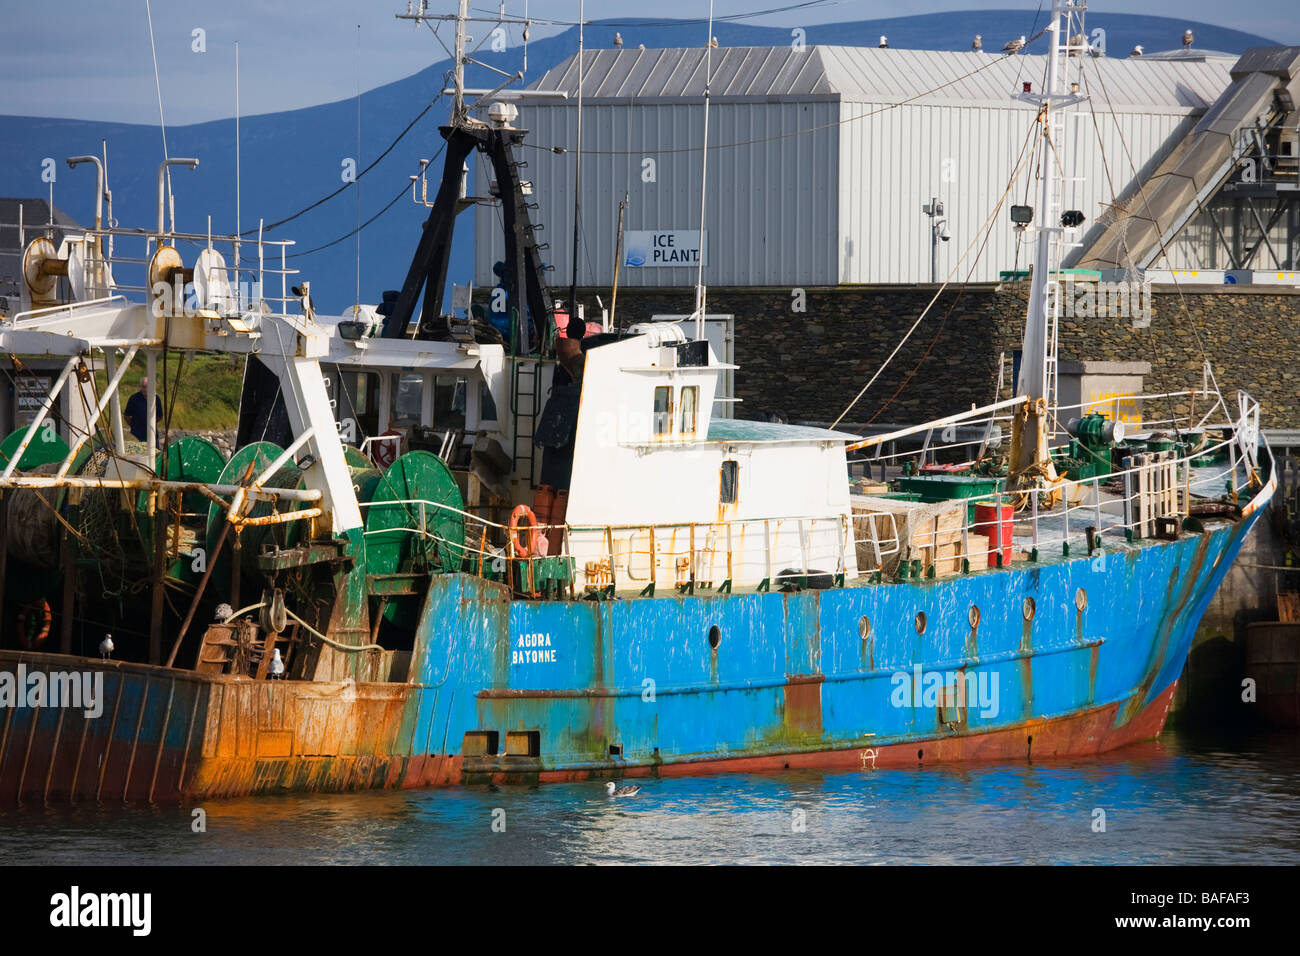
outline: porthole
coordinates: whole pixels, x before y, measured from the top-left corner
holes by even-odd
[[[719,647],[721,634],[720,629],[716,624],[710,627],[708,634],[708,642],[712,650],[716,650]]]
[[[968,619],[971,627],[974,628],[978,627],[980,620],[980,610],[978,606],[972,605],[969,610],[968,615]]]
[[[1087,596],[1086,592],[1082,587],[1076,590],[1074,602],[1076,607],[1080,612],[1087,608]]]
[[[1022,610],[1025,621],[1030,621],[1034,618],[1036,606],[1033,596],[1027,596],[1024,600]]]
[[[871,624],[868,616],[864,615],[859,620],[858,628],[861,639],[865,642],[869,639],[871,628]]]
[[[927,622],[925,613],[922,611],[918,611],[915,618],[915,627],[918,634],[924,634],[926,629],[926,624]]]

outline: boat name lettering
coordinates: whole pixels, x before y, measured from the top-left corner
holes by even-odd
[[[512,664],[557,663],[557,651],[552,645],[550,632],[518,634],[512,654]]]

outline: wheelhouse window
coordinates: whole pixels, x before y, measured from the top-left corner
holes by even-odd
[[[697,426],[697,412],[698,386],[686,386],[682,388],[680,400],[681,420],[680,432],[684,435],[690,435],[695,433]]]
[[[480,422],[496,422],[498,419],[498,413],[492,393],[486,382],[482,382],[479,386],[480,390],[480,412],[479,414]]]
[[[421,424],[424,381],[422,375],[407,373],[398,375],[396,387],[393,392],[390,414],[390,425],[398,427]]]
[[[655,388],[654,395],[654,434],[658,436],[671,434],[673,421],[673,390],[671,386],[660,386]]]
[[[326,384],[332,403],[342,439],[347,443],[358,445],[364,437],[378,433],[380,382],[379,374],[345,370],[337,366],[332,366]]]
[[[722,463],[720,471],[720,492],[719,499],[721,504],[735,504],[737,499],[738,462],[734,460],[727,460]]]

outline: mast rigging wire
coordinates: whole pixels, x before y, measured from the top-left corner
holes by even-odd
[[[152,57],[156,91],[160,122],[160,128],[165,161],[170,159],[167,142],[164,114],[161,93],[161,88],[152,20],[150,0],[146,0],[146,10]],[[166,168],[166,177],[169,208],[171,212],[171,228],[175,232],[174,211],[174,199],[170,171],[170,164]]]

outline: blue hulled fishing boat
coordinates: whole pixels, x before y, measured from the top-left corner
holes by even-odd
[[[1072,228],[1054,191],[1058,168],[1043,149],[1038,207],[1025,221],[1036,247],[1021,372],[1013,398],[884,436],[715,416],[723,363],[703,333],[704,288],[694,317],[615,330],[558,308],[545,284],[517,155],[525,134],[505,104],[473,117],[459,71],[442,181],[402,290],[341,317],[316,314],[307,282],[294,286],[283,242],[179,233],[166,228],[161,167],[157,230],[88,229],[58,248],[41,236],[26,248],[24,311],[0,321],[0,349],[57,364],[24,425],[0,446],[0,706],[0,802],[177,801],[284,791],[629,777],[728,770],[905,765],[949,760],[1031,759],[1101,752],[1159,734],[1199,620],[1275,486],[1256,404],[1243,393],[1227,401],[1212,384],[1160,399],[1176,412],[1156,428],[1120,420],[1141,396],[1066,409],[1054,400],[1057,273]],[[464,200],[460,170],[475,151],[491,163],[507,238],[500,308],[484,313],[467,297],[441,316],[452,223]],[[175,352],[221,352],[246,359],[238,443],[229,458],[206,440],[169,434],[158,371]],[[1051,70],[1035,121],[1045,138],[1076,96],[1062,91],[1080,7],[1058,0],[1053,9]],[[123,432],[119,388],[132,361],[148,363],[144,441]],[[109,251],[142,244],[147,272],[133,289]],[[884,485],[850,481],[864,457],[886,468]],[[463,63],[466,3],[460,4],[457,57]]]

